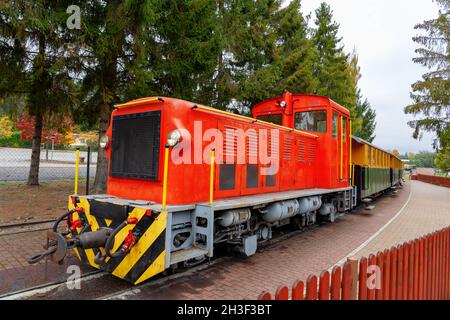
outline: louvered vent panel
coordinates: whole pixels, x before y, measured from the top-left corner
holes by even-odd
[[[257,158],[258,154],[258,139],[257,132],[254,130],[249,130],[247,133],[247,143],[246,154],[247,154],[249,158]]]
[[[299,140],[298,143],[298,161],[301,162],[305,162],[306,158],[306,149],[305,144],[304,142]]]
[[[309,162],[311,162],[311,163],[315,161],[316,157],[316,145],[312,143],[309,146]]]
[[[285,160],[290,161],[292,158],[293,138],[289,137],[285,137],[284,141],[282,159]]]
[[[226,158],[224,159],[235,159],[237,154],[237,129],[230,127],[225,127],[225,134],[224,153]]]

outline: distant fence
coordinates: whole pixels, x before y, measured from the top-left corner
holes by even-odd
[[[274,296],[267,292],[261,293],[257,299],[264,300],[357,300],[437,300],[450,299],[450,227],[441,230],[373,255],[359,259],[350,259],[342,266],[335,266],[331,271],[323,271],[320,276],[310,275],[305,283],[297,280],[290,288],[283,286],[279,287]]]
[[[73,179],[75,171],[75,151],[71,150],[48,150],[42,149],[40,155],[40,160],[39,179],[42,181],[48,180]],[[30,167],[31,155],[31,148],[10,148],[0,147],[0,182],[11,181],[27,181]],[[87,170],[87,151],[80,151],[80,167],[79,174],[80,178],[85,178]],[[96,168],[97,156],[97,152],[91,152],[90,171],[90,176],[94,178]]]
[[[428,175],[420,174],[415,174],[417,175],[412,175],[411,178],[413,180],[418,180],[424,182],[433,184],[450,188],[450,178],[448,177],[444,177]]]

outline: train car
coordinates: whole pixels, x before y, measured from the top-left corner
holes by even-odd
[[[108,161],[107,194],[82,196],[76,194],[69,196],[69,211],[60,217],[48,234],[47,251],[29,259],[32,264],[49,255],[54,262],[62,262],[69,248],[73,248],[79,259],[85,263],[136,284],[179,265],[190,266],[214,256],[214,249],[220,244],[247,256],[254,255],[260,242],[271,240],[273,229],[290,224],[301,228],[323,221],[334,222],[336,217],[350,211],[357,203],[358,186],[352,186],[352,140],[348,110],[326,97],[310,95],[296,95],[286,92],[282,97],[271,99],[255,105],[252,110],[253,117],[245,117],[182,100],[163,97],[144,98],[117,105],[111,116],[111,125],[105,136],[101,138],[101,147],[105,149]],[[67,231],[61,233],[59,226],[65,220],[67,224]]]
[[[351,169],[353,174],[352,185],[357,186],[357,202],[360,203],[363,199],[375,197],[385,191],[402,183],[403,167],[403,162],[396,156],[358,137],[352,137],[352,165]]]

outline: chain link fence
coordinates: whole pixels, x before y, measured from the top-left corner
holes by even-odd
[[[75,168],[76,152],[73,150],[54,150],[42,148],[40,158],[39,181],[73,179],[75,174]],[[31,148],[18,148],[0,147],[0,182],[10,182],[8,181],[22,182],[27,181],[30,167],[31,155]],[[87,170],[87,151],[80,151],[79,179],[85,179]],[[90,176],[91,180],[95,176],[97,159],[97,152],[90,151]]]

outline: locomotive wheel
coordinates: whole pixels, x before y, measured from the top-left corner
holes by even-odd
[[[302,224],[302,217],[298,216],[297,216],[293,218],[291,224],[295,229],[296,230],[303,230],[304,228],[304,226]]]
[[[328,219],[329,219],[329,222],[334,223],[336,219],[336,214],[335,212],[331,212]]]

